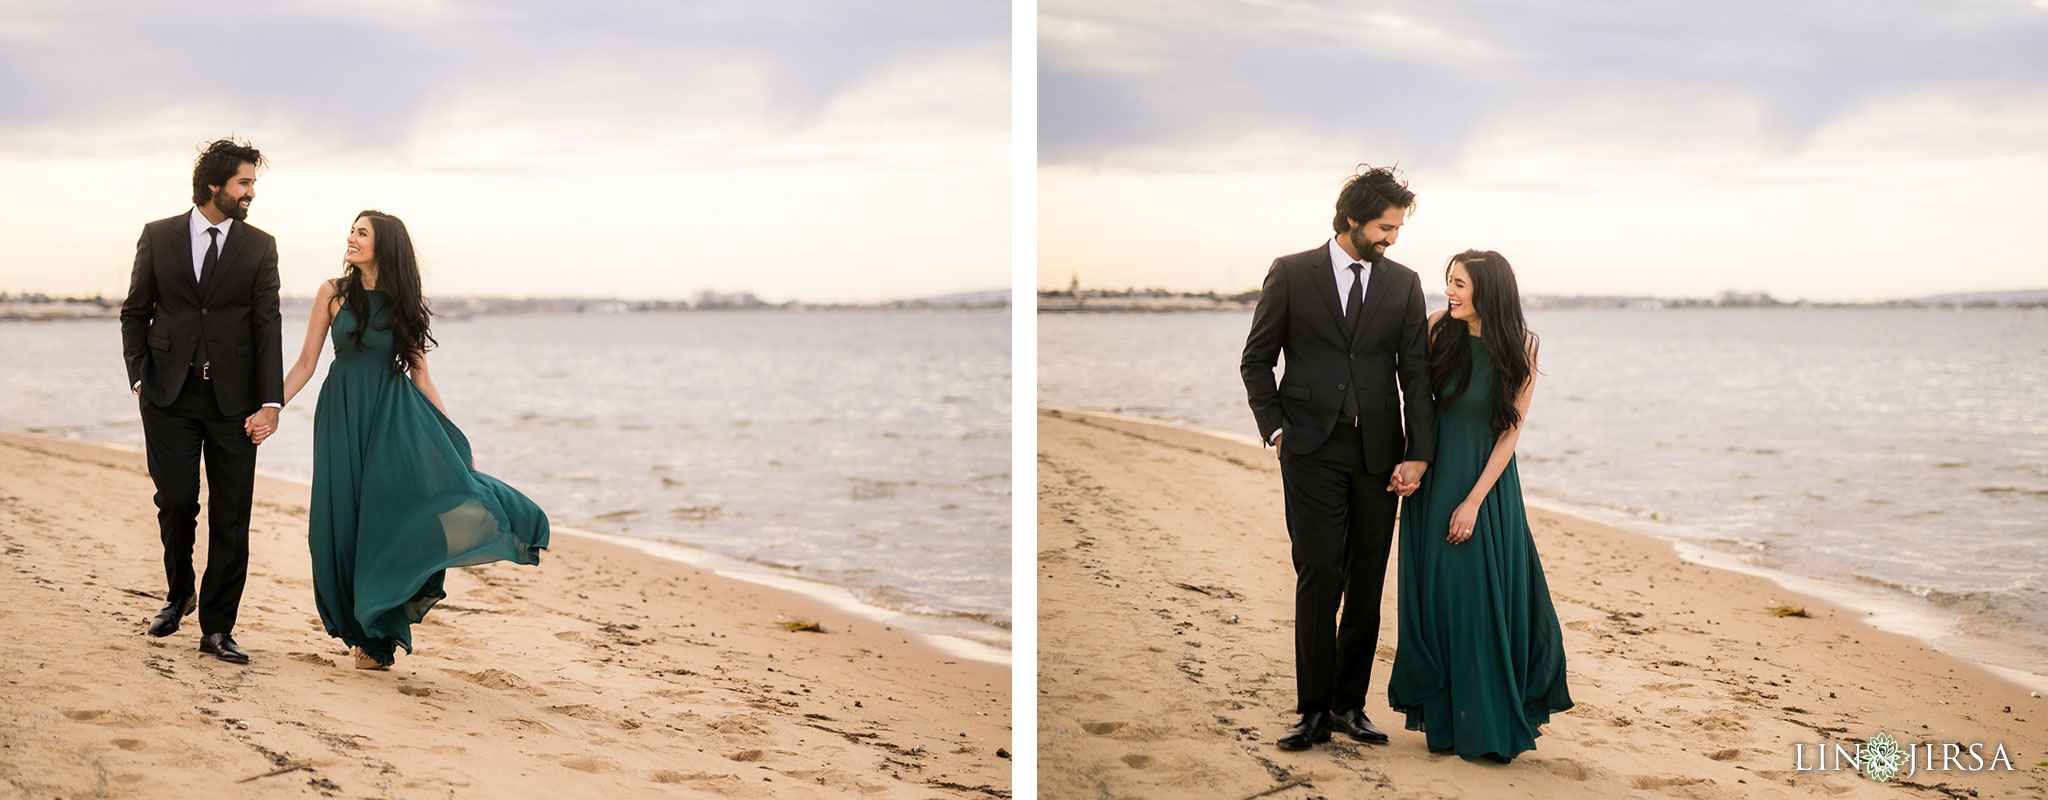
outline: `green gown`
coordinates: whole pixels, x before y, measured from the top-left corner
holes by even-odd
[[[412,653],[410,627],[444,597],[444,569],[502,561],[533,565],[548,543],[549,527],[545,513],[528,498],[495,478],[470,468],[472,451],[465,437],[407,377],[392,373],[395,350],[390,332],[374,325],[362,335],[368,349],[360,349],[352,336],[362,318],[344,305],[329,328],[334,357],[318,397],[314,427],[314,464],[309,541],[317,608],[327,632],[388,665],[400,645]],[[389,301],[382,292],[365,292],[375,319]]]
[[[1492,384],[1487,350],[1481,337],[1467,336],[1472,368],[1471,388],[1435,410],[1436,458],[1414,493],[1403,502],[1400,524],[1396,655],[1388,687],[1389,706],[1406,715],[1406,729],[1425,732],[1429,750],[1504,762],[1529,749],[1552,713],[1571,708],[1561,631],[1526,517],[1516,463],[1512,458],[1481,504],[1471,538],[1455,547],[1446,541],[1450,517],[1478,481],[1497,439],[1490,427]]]

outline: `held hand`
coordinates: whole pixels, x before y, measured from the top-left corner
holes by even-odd
[[[1415,461],[1406,461],[1397,466],[1390,479],[1387,491],[1395,493],[1399,496],[1406,497],[1413,493],[1420,486],[1420,479],[1427,468],[1427,462]]]
[[[1457,507],[1451,517],[1449,524],[1449,532],[1446,541],[1454,545],[1462,544],[1471,538],[1476,521],[1478,504],[1468,500]]]
[[[264,406],[245,420],[245,431],[250,437],[253,444],[259,445],[276,431],[278,423],[278,409]]]
[[[1271,442],[1277,459],[1281,454],[1282,441],[1285,433],[1277,432],[1273,436]]]

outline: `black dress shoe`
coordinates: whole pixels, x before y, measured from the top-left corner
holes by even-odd
[[[249,655],[236,645],[229,633],[223,632],[204,635],[200,647],[202,652],[216,655],[220,660],[240,664],[248,663]]]
[[[1331,719],[1330,726],[1334,729],[1345,733],[1355,740],[1372,744],[1387,744],[1388,735],[1378,728],[1363,714],[1362,710],[1354,709],[1335,713]]]
[[[148,634],[155,637],[163,637],[176,632],[180,626],[180,620],[183,616],[191,614],[196,608],[196,599],[188,597],[181,602],[175,601],[167,604],[152,620],[148,629]]]
[[[1317,711],[1304,714],[1299,722],[1275,742],[1281,749],[1295,751],[1310,749],[1314,743],[1327,742],[1331,736],[1331,715],[1326,712]]]

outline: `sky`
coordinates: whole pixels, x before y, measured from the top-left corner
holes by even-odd
[[[309,297],[322,279],[338,275],[346,232],[356,212],[373,207],[407,221],[432,295],[688,298],[700,290],[751,291],[770,301],[867,302],[1010,286],[1010,10],[986,0],[583,2],[424,0],[311,0],[190,7],[138,0],[50,3],[0,0],[0,186],[0,215],[9,247],[0,259],[0,291],[123,295],[142,224],[189,210],[191,166],[201,143],[228,134],[250,140],[267,158],[248,222],[277,236],[284,293]]]
[[[1578,0],[1539,3],[1415,2],[1044,0],[1039,4],[1039,288],[1064,288],[1076,275],[1084,287],[1238,291],[1257,287],[1273,257],[1317,247],[1328,238],[1336,190],[1360,164],[1398,166],[1418,196],[1418,208],[1388,256],[1422,273],[1425,291],[1440,291],[1445,259],[1466,248],[1499,250],[1514,264],[1523,293],[1707,298],[1726,290],[1768,291],[1782,299],[1865,301],[1961,291],[2048,288],[2048,260],[2036,239],[2048,175],[2048,0],[1730,2],[1705,5]]]

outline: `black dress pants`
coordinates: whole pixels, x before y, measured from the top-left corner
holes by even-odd
[[[1380,604],[1399,496],[1385,490],[1392,473],[1369,473],[1365,465],[1359,428],[1339,423],[1325,442],[1313,453],[1281,456],[1287,522],[1297,580],[1295,625],[1298,707],[1300,712],[1357,710],[1363,706],[1376,653],[1380,621]]]
[[[206,570],[198,588],[198,613],[202,634],[231,632],[246,582],[249,526],[257,448],[244,431],[242,418],[220,414],[211,382],[189,376],[177,398],[167,408],[140,401],[149,471],[156,488],[155,496],[167,579],[167,601],[178,604],[194,596],[195,573],[193,559],[199,504],[200,470],[203,459],[208,488],[209,535]]]

